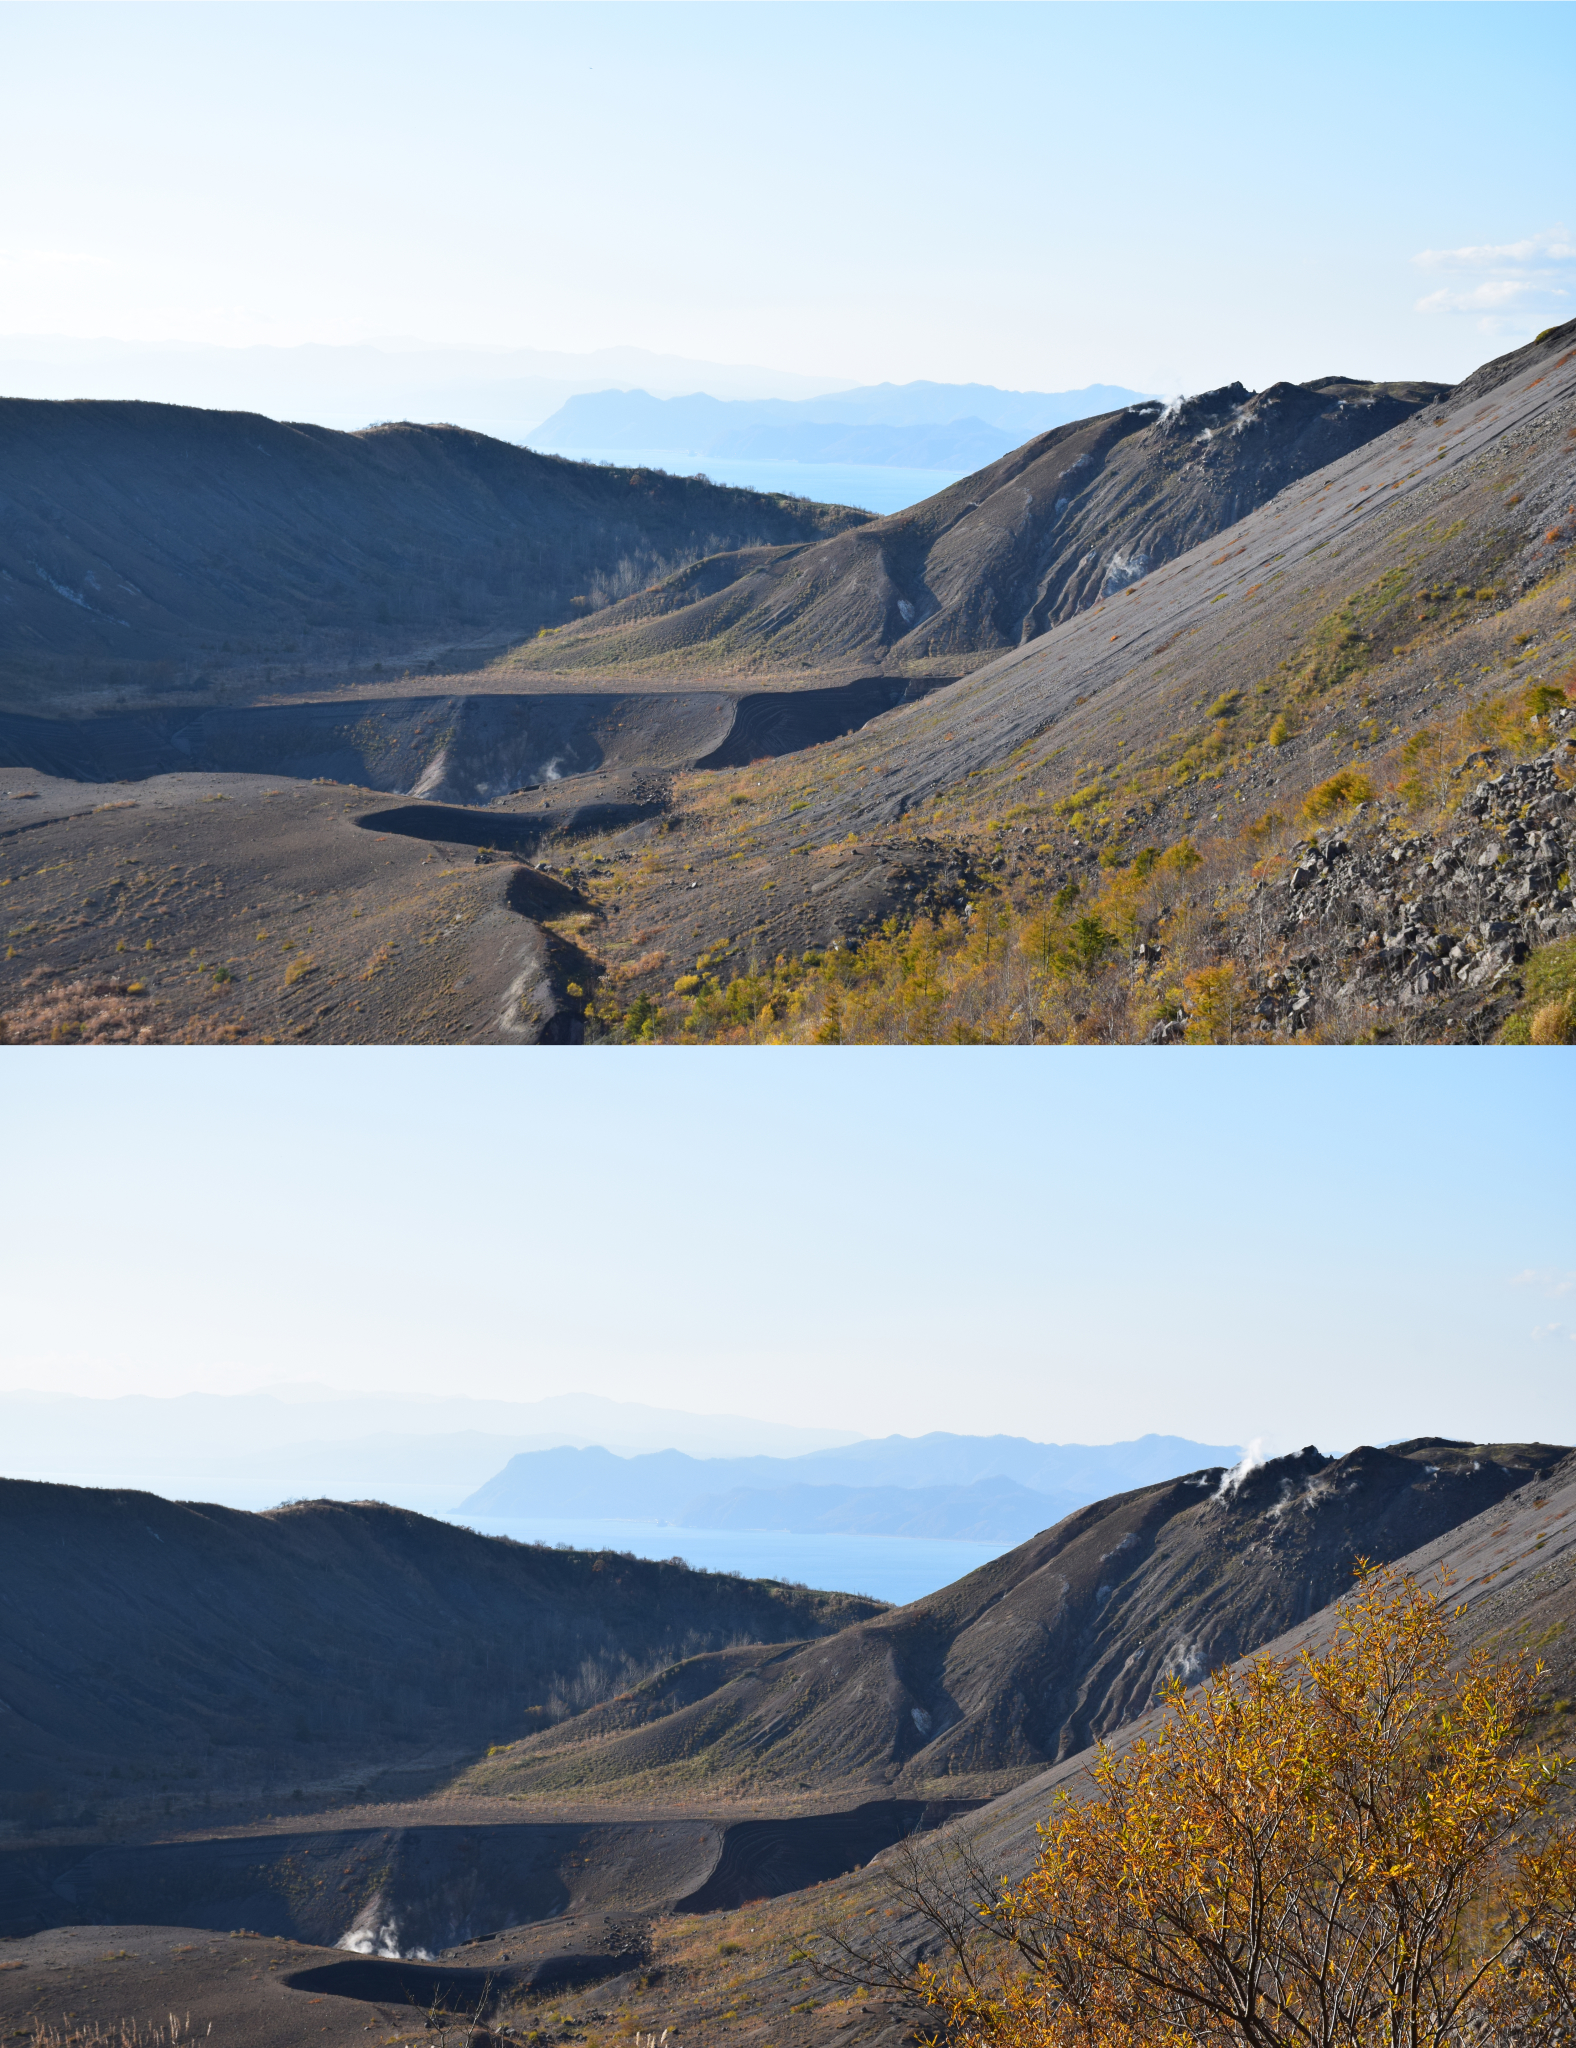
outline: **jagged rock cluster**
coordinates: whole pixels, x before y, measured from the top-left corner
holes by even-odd
[[[1292,874],[1279,886],[1291,898],[1278,927],[1286,942],[1305,945],[1265,991],[1258,1012],[1272,1029],[1296,1029],[1311,1021],[1316,1009],[1335,1005],[1414,1006],[1455,989],[1492,991],[1536,946],[1576,934],[1576,904],[1569,871],[1576,834],[1576,790],[1561,781],[1559,769],[1576,767],[1576,737],[1562,737],[1552,751],[1481,782],[1458,807],[1446,832],[1425,836],[1404,828],[1399,810],[1358,811],[1349,829],[1298,845]],[[1555,730],[1572,726],[1572,712],[1557,718]]]

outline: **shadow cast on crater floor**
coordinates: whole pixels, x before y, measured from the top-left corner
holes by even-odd
[[[449,2014],[486,2015],[505,1991],[565,1991],[605,1980],[629,1968],[633,1959],[628,1955],[567,1953],[542,1958],[510,1968],[457,1967],[402,1959],[356,1956],[283,1975],[281,1981],[291,1989],[371,2003],[401,2005]]]
[[[445,844],[530,854],[548,834],[614,832],[657,816],[664,809],[660,800],[640,802],[591,802],[548,813],[523,813],[422,803],[413,803],[361,814],[353,821],[362,829]]]

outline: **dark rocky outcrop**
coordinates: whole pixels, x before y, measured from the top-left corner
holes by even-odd
[[[1255,999],[1264,1026],[1283,1035],[1342,1020],[1356,1036],[1358,1012],[1391,1029],[1427,1005],[1447,1004],[1470,1036],[1491,1036],[1520,992],[1515,970],[1539,947],[1576,937],[1576,901],[1569,875],[1576,852],[1576,793],[1565,778],[1576,763],[1576,710],[1545,717],[1556,748],[1477,782],[1441,825],[1421,831],[1400,806],[1361,805],[1348,824],[1297,843],[1286,879],[1254,884],[1254,896],[1271,904],[1290,959]],[[1180,1041],[1185,1027],[1179,1022],[1157,1025],[1152,1042]]]

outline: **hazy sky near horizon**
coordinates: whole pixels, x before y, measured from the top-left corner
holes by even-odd
[[[859,382],[927,378],[1054,390],[1105,380],[1160,392],[1330,373],[1451,378],[1576,312],[1576,207],[1569,142],[1576,8],[1502,0],[1391,4],[907,4],[907,0],[724,4],[467,4],[467,0],[316,0],[306,5],[11,2],[0,10],[7,116],[0,134],[0,332],[238,344],[410,340],[578,350],[623,344]]]
[[[282,1381],[522,1400],[571,1391],[879,1435],[941,1429],[1108,1442],[1148,1432],[1329,1450],[1416,1434],[1576,1442],[1576,1164],[1571,1055],[1342,1051],[1160,1055],[847,1051],[835,1058],[611,1051],[583,1057],[394,1050],[233,1052],[184,1048],[73,1056],[49,1050],[10,1053],[0,1231],[5,1328],[0,1384],[102,1394],[240,1390]]]

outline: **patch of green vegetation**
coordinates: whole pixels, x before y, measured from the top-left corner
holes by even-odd
[[[1500,1031],[1500,1043],[1528,1045],[1576,1045],[1576,937],[1557,942],[1533,952],[1522,974],[1523,998]]]
[[[1308,793],[1302,805],[1303,815],[1312,822],[1322,822],[1373,798],[1373,785],[1366,775],[1356,769],[1344,769],[1331,776]]]

